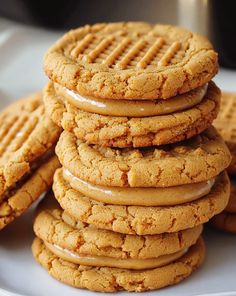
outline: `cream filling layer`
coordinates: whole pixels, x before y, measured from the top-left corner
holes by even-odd
[[[215,178],[204,182],[163,188],[159,187],[156,188],[152,187],[148,188],[148,187],[139,188],[131,187],[108,187],[95,185],[82,180],[75,176],[67,169],[63,168],[63,176],[66,181],[70,184],[73,189],[77,190],[83,194],[97,201],[109,204],[120,205],[152,206],[172,206],[189,202],[193,201],[202,197],[208,194],[215,183]]]
[[[98,114],[111,116],[132,117],[142,117],[162,115],[171,114],[175,112],[182,111],[190,108],[201,102],[205,95],[207,91],[207,85],[205,85],[190,91],[184,94],[178,95],[167,100],[124,100],[104,99],[89,97],[84,97],[64,87],[56,85],[57,93],[62,96],[66,98],[68,102],[82,110],[89,112]]]
[[[110,267],[139,270],[150,269],[160,267],[168,264],[180,258],[187,252],[187,248],[179,251],[175,253],[166,255],[160,256],[156,258],[144,259],[123,259],[101,256],[81,256],[76,253],[63,248],[57,245],[48,243],[44,241],[47,248],[57,256],[65,260],[76,264],[88,266],[103,267]]]

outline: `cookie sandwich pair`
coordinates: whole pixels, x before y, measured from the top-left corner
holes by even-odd
[[[44,61],[44,69],[50,80],[43,93],[45,107],[51,119],[60,127],[64,129],[56,146],[56,153],[62,166],[54,175],[53,190],[38,208],[34,224],[35,238],[32,248],[35,259],[56,279],[72,286],[103,292],[112,292],[121,290],[136,291],[153,290],[177,283],[186,278],[203,263],[205,255],[204,241],[201,237],[202,225],[225,208],[229,200],[230,183],[225,170],[231,161],[230,152],[215,128],[211,126],[220,109],[220,91],[211,80],[218,70],[217,55],[205,38],[178,27],[140,23],[103,23],[79,28],[69,32],[47,51]]]
[[[226,142],[229,148],[232,155],[232,160],[230,165],[227,170],[230,176],[231,184],[231,191],[229,203],[223,212],[213,218],[211,222],[218,229],[233,233],[236,233],[236,178],[235,180],[236,174],[236,93],[228,93],[226,92],[222,94],[222,101],[220,113],[217,119],[214,124],[219,130]]]

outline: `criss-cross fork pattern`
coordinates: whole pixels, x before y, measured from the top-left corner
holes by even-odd
[[[187,42],[183,44],[178,41],[172,41],[168,40],[164,37],[158,36],[154,31],[150,31],[147,35],[137,34],[129,35],[121,31],[119,32],[113,33],[106,36],[97,35],[93,33],[88,34],[83,38],[68,45],[68,53],[70,57],[76,60],[81,60],[89,64],[93,63],[106,65],[110,68],[114,68],[119,70],[132,69],[138,69],[155,68],[177,64],[182,61],[189,46]]]
[[[221,105],[221,109],[219,114],[217,118],[214,123],[214,124],[226,141],[235,142],[236,144],[236,98],[235,94],[225,93],[223,93],[222,98]]]
[[[5,160],[7,160],[11,154],[17,151],[24,143],[30,136],[35,129],[40,119],[44,112],[44,107],[40,104],[35,104],[34,108],[29,111],[23,109],[18,112],[11,112],[11,111],[3,113],[0,117],[0,164],[4,165]]]

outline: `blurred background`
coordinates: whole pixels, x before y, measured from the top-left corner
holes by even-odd
[[[71,28],[83,25],[88,23],[107,22],[115,21],[144,20],[151,22],[161,22],[174,24],[177,23],[177,10],[178,0],[56,0],[47,0],[49,1],[41,0],[37,1],[33,0],[0,0],[0,4],[4,3],[5,4],[0,6],[0,15],[29,24],[57,29],[63,29],[67,30]]]
[[[215,47],[220,54],[220,64],[226,67],[235,68],[236,64],[235,52],[236,48],[236,24],[235,20],[236,0],[230,0],[225,1],[221,0],[98,0],[42,0],[38,1],[32,0],[0,0],[0,16],[26,24],[50,29],[63,31],[89,23],[103,22],[136,20],[180,25],[207,36],[213,43]]]
[[[178,25],[207,36],[212,42],[219,54],[220,70],[214,80],[223,90],[236,91],[236,19],[235,15],[236,7],[236,0],[119,0],[4,0],[0,0],[0,103],[0,107],[6,105],[11,101],[43,87],[48,80],[43,71],[43,56],[47,50],[64,32],[82,25],[100,22],[131,21],[147,21],[153,23],[160,23]]]

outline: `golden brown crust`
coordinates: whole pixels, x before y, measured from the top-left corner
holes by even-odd
[[[229,151],[225,144],[215,129],[211,127],[200,135],[184,142],[159,148],[157,147],[150,147],[142,149],[114,149],[95,146],[90,146],[86,143],[82,143],[71,133],[65,131],[62,133],[56,148],[56,152],[62,165],[70,171],[74,175],[90,183],[105,186],[111,186],[150,187],[165,187],[199,182],[208,180],[217,175],[227,167],[232,159]]]
[[[119,117],[112,117],[83,111],[72,105],[64,98],[56,93],[52,82],[49,82],[44,91],[44,100],[47,111],[49,115],[55,123],[62,127],[66,130],[74,133],[76,137],[90,144],[95,144],[112,147],[140,147],[172,143],[187,139],[195,135],[200,133],[204,130],[209,127],[218,114],[220,102],[220,91],[213,82],[210,82],[207,93],[202,101],[190,109],[166,115],[139,118]]]
[[[69,32],[56,42],[47,52],[44,59],[44,70],[51,80],[60,84],[83,95],[88,95],[98,97],[118,99],[164,99],[174,96],[179,93],[183,93],[202,85],[211,80],[218,70],[217,56],[208,40],[198,35],[178,27],[162,25],[151,25],[147,23],[130,22],[126,23],[117,23],[88,25]]]
[[[81,256],[102,256],[125,259],[131,258],[141,259],[156,258],[162,255],[171,254],[184,249],[196,243],[202,231],[202,225],[194,228],[174,233],[144,236],[126,235],[96,228],[77,221],[70,215],[61,209],[59,205],[51,200],[51,197],[46,197],[39,207],[34,223],[34,231],[37,237],[46,242],[60,246],[62,248],[75,252]]]
[[[221,134],[229,148],[232,155],[232,160],[230,165],[228,168],[228,172],[232,175],[236,175],[236,120],[236,93],[228,92],[222,92],[222,97],[220,111],[217,118],[214,122],[214,124]]]
[[[47,249],[40,239],[36,238],[33,243],[32,247],[32,251],[36,261],[42,265],[47,270],[51,276],[64,283],[75,287],[88,289],[93,291],[108,292],[113,292],[123,290],[140,292],[143,291],[158,289],[170,285],[176,284],[187,277],[203,263],[205,255],[205,246],[203,240],[200,238],[195,245],[190,248],[186,254],[174,262],[162,267],[138,272],[124,269],[101,267],[90,267],[73,264],[59,258]]]
[[[171,207],[153,207],[131,206],[117,206],[101,203],[88,198],[72,188],[63,178],[61,169],[58,169],[54,176],[53,190],[56,198],[64,210],[70,214],[77,220],[93,225],[99,228],[127,234],[136,234],[141,235],[154,234],[158,234],[166,232],[175,232],[202,224],[206,222],[213,216],[222,211],[228,203],[230,191],[230,183],[226,172],[225,171],[214,186],[209,194],[195,201]]]
[[[60,134],[61,130],[45,113],[44,107],[42,103],[42,97],[41,93],[36,93],[24,99],[22,99],[12,104],[0,113],[0,194],[13,185],[24,175],[30,171],[31,164],[48,150],[54,146]]]
[[[39,167],[32,175],[20,188],[16,190],[14,194],[7,199],[4,199],[0,204],[0,229],[4,228],[4,227],[26,211],[31,205],[31,204],[41,196],[41,194],[48,190],[49,187],[51,187],[53,180],[53,176],[56,169],[60,167],[60,164],[56,156],[53,156],[49,159]]]

